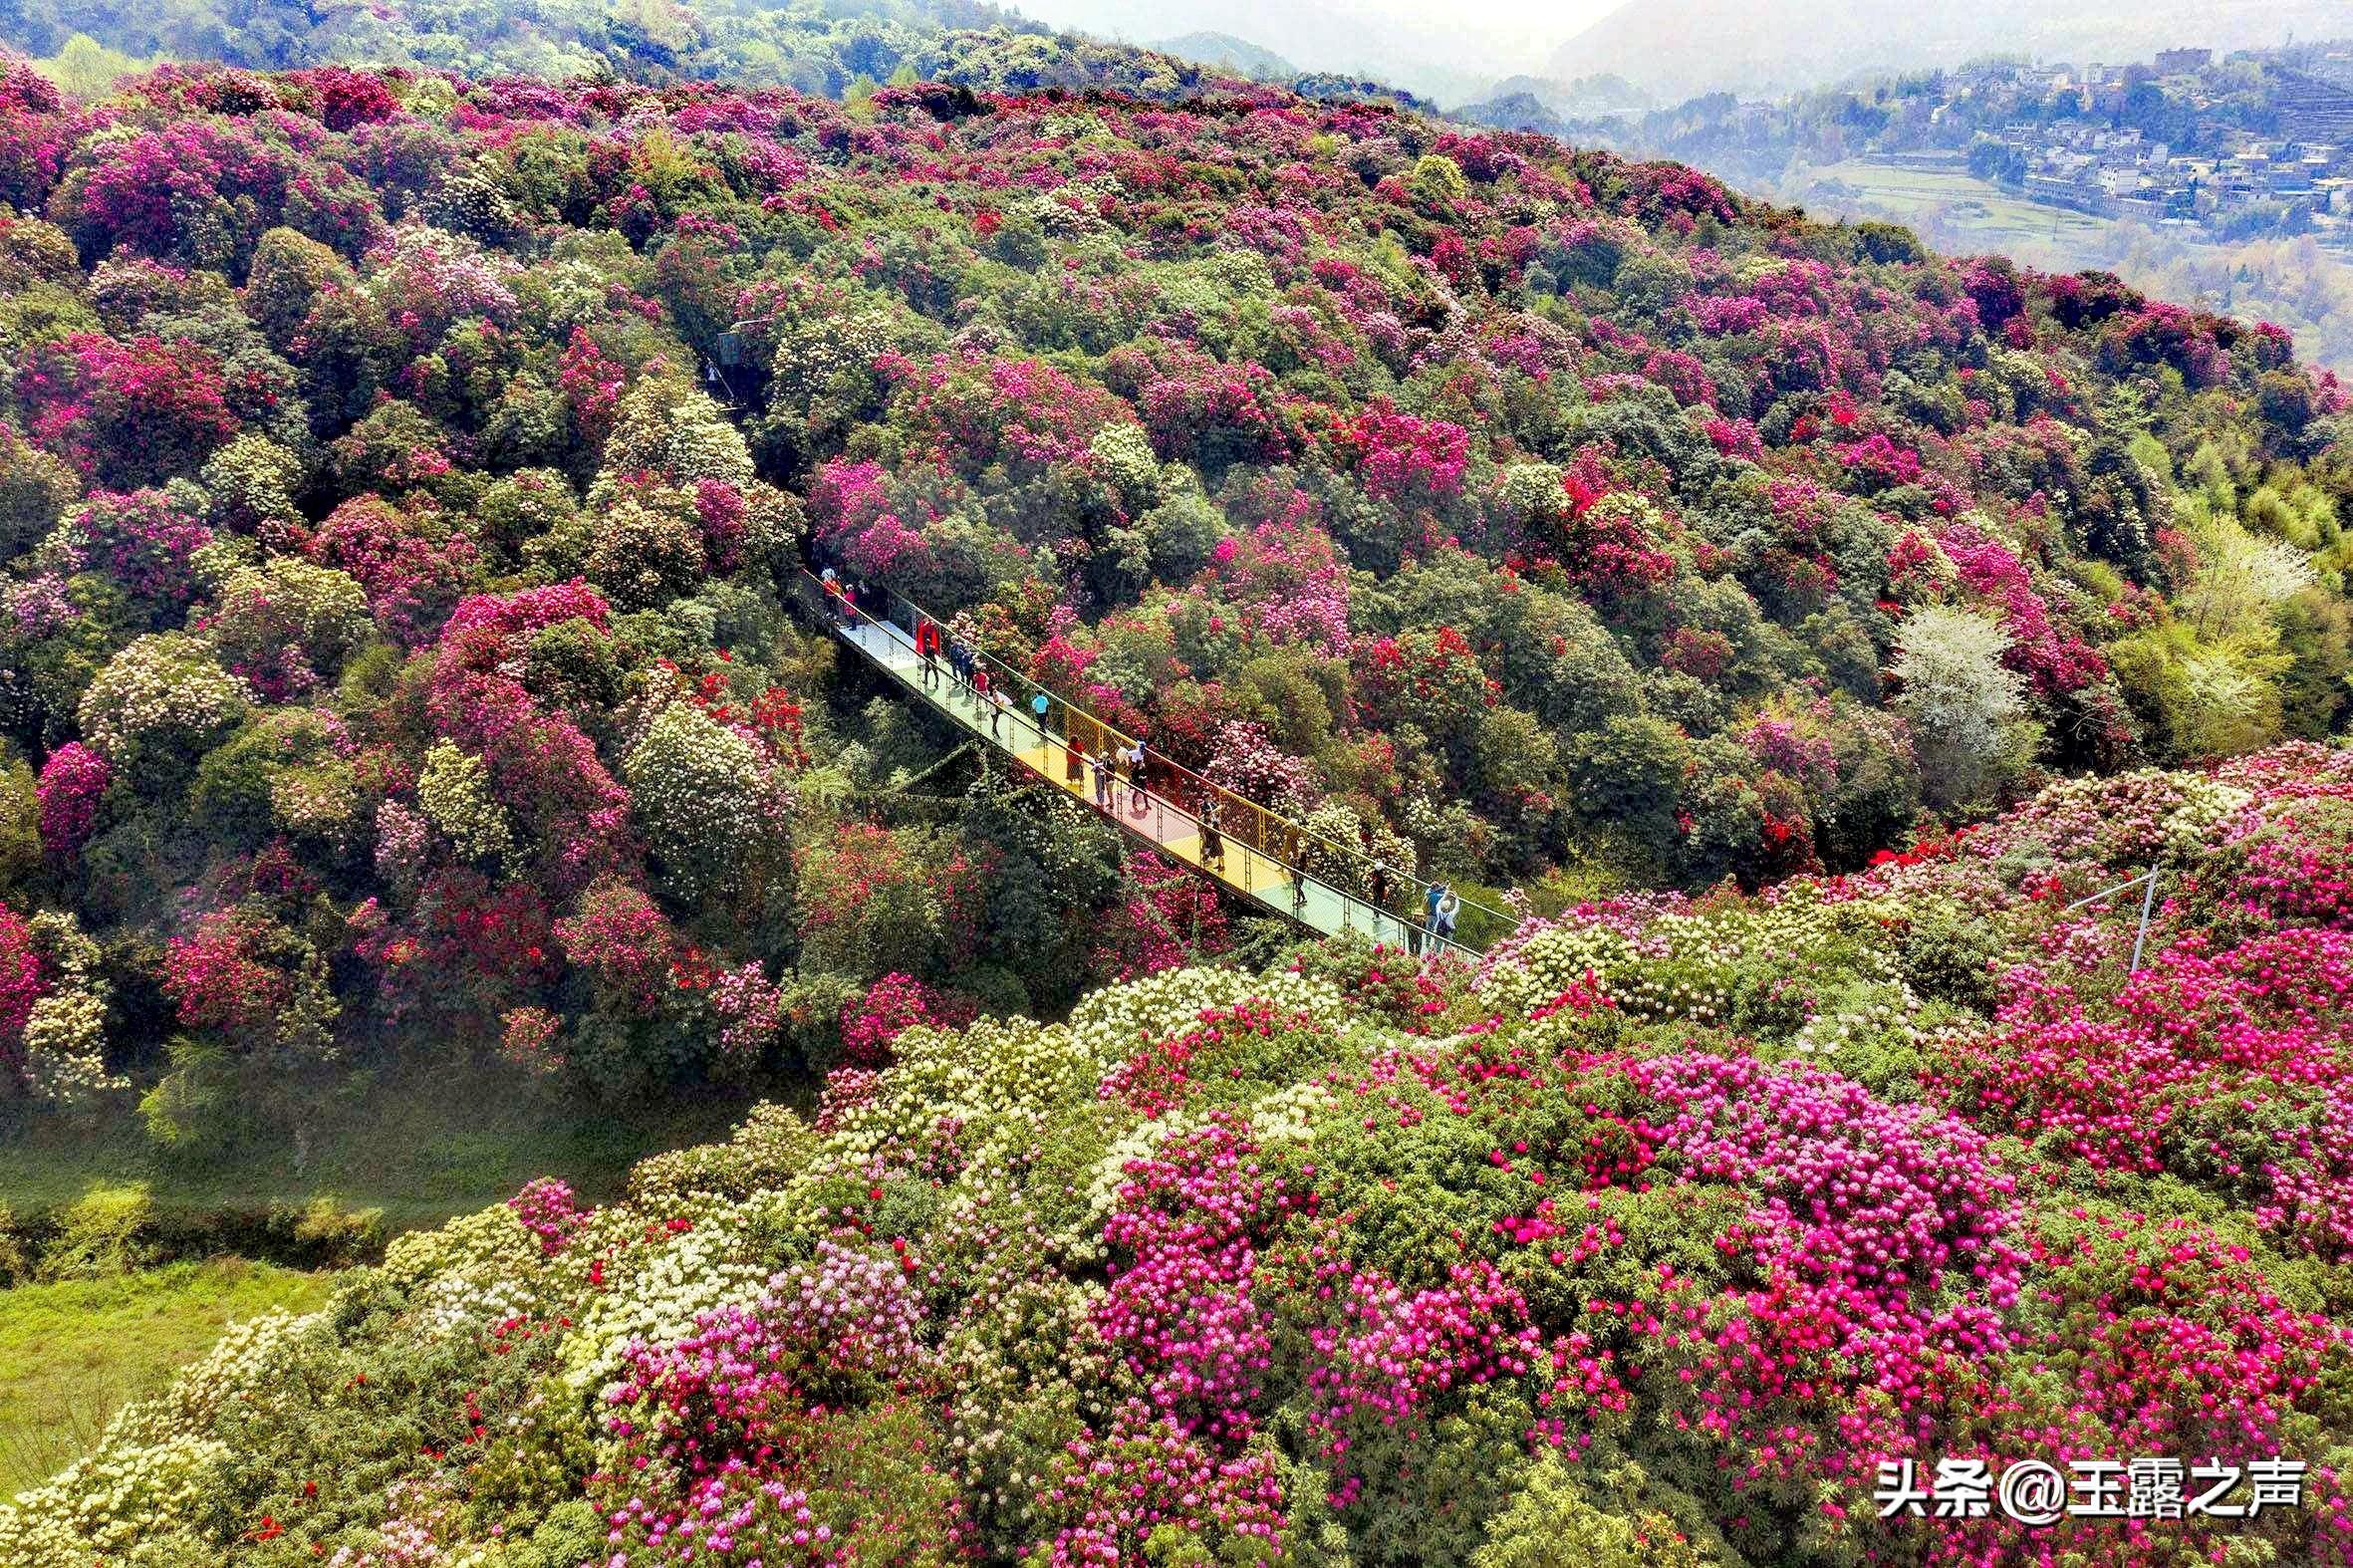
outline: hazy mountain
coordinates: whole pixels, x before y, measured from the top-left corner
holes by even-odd
[[[1647,111],[1659,107],[1658,100],[1618,75],[1603,73],[1566,81],[1516,74],[1495,84],[1482,99],[1482,105],[1498,105],[1523,95],[1560,119],[1568,120]],[[1477,118],[1467,109],[1462,112],[1465,118]]]
[[[1817,85],[1863,71],[1958,65],[1973,58],[2000,53],[2079,62],[2145,58],[2158,49],[2188,44],[2227,50],[2342,32],[2353,12],[2343,0],[2102,0],[2076,4],[2046,0],[1990,0],[1927,12],[1914,0],[1629,0],[1552,54],[1549,75],[1562,79],[1611,72],[1669,99],[1727,89],[1747,95]]]
[[[1451,118],[1504,131],[1528,131],[1565,138],[1569,130],[1568,123],[1532,94],[1523,91],[1502,95],[1474,104],[1463,106],[1451,112]]]
[[[1282,80],[1299,74],[1299,69],[1279,54],[1232,34],[1213,31],[1196,31],[1156,43],[1150,47],[1178,58],[1264,80]]]
[[[1298,0],[1271,7],[1254,0],[1022,0],[1021,12],[1055,27],[1072,29],[1104,39],[1140,43],[1173,37],[1227,36],[1280,58],[1296,71],[1370,77],[1441,103],[1483,97],[1508,57],[1483,36],[1420,15],[1397,15],[1353,0]],[[1523,35],[1523,58],[1534,59],[1561,34],[1548,30]]]

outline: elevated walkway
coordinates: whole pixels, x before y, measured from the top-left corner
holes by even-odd
[[[1358,847],[1341,845],[1149,751],[1143,780],[1108,780],[1099,795],[1093,757],[1131,747],[1134,740],[998,659],[979,655],[989,692],[955,678],[943,653],[929,670],[917,651],[916,630],[930,624],[947,640],[947,626],[897,594],[879,616],[827,591],[819,579],[803,570],[793,586],[797,604],[913,699],[1173,862],[1189,867],[1267,912],[1325,935],[1356,931],[1386,943],[1472,959],[1516,922],[1511,915],[1462,899],[1455,935],[1446,938],[1424,929],[1428,884],[1378,862]]]

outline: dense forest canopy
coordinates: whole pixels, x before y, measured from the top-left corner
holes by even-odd
[[[1489,888],[1550,882],[1554,896],[1852,868],[1922,824],[1975,814],[2057,772],[2209,757],[2337,728],[2353,695],[2340,503],[2353,485],[2342,391],[2296,365],[2282,335],[2150,302],[2111,281],[1929,257],[1901,229],[1810,225],[1684,170],[1259,89],[1184,104],[895,87],[850,104],[705,86],[475,84],[432,73],[162,68],[87,109],[12,67],[1,147],[9,392],[0,711],[9,738],[7,903],[26,912],[27,995],[112,996],[72,1030],[11,1028],[14,1085],[131,1076],[162,1137],[197,1138],[250,1085],[393,1050],[505,1048],[607,1089],[772,1061],[778,986],[903,970],[1015,1006],[1055,1008],[1133,959],[1088,950],[1122,880],[1097,828],[1027,829],[1035,854],[974,829],[873,824],[849,796],[919,752],[903,719],[866,715],[784,611],[779,585],[807,549],[960,619],[973,641],[1149,738],[1163,754],[1402,867]]]
[[[979,79],[823,96],[702,84],[165,65],[86,103],[11,61],[0,113],[0,1084],[10,1128],[135,1102],[156,1145],[191,1163],[307,1136],[316,1109],[384,1072],[466,1063],[584,1105],[703,1083],[827,1089],[814,1121],[765,1109],[733,1144],[653,1161],[627,1203],[591,1212],[558,1184],[394,1247],[316,1317],[251,1328],[0,1524],[6,1562],[1236,1562],[1536,1564],[1603,1561],[1922,1561],[1931,1537],[1871,1522],[1875,1463],[1944,1454],[2333,1453],[2347,1441],[2342,1068],[2345,762],[2325,747],[2353,705],[2347,396],[2276,332],[2149,301],[2113,280],[1930,255],[1902,228],[1812,224],[1691,172],[1260,86],[1152,98]],[[962,761],[786,611],[790,576],[813,555],[953,617],[960,636],[1333,841],[1540,912],[1480,971],[1348,943],[1302,950],[1083,811]],[[2170,876],[2151,971],[2116,973],[2130,927],[2069,903],[2155,858]],[[2342,1499],[2323,1464],[2310,1508],[2244,1526],[2289,1557],[2341,1552]],[[2221,1525],[2097,1561],[2206,1561]]]
[[[1190,60],[1053,31],[982,0],[793,0],[777,5],[701,0],[691,6],[668,0],[541,0],[524,6],[466,0],[317,5],[268,0],[223,6],[204,0],[135,7],[0,0],[0,43],[42,58],[51,77],[92,97],[136,65],[175,58],[273,71],[326,65],[422,67],[473,76],[526,75],[551,80],[591,77],[654,83],[716,81],[841,98],[887,83],[940,82],[1014,94],[1052,88],[1109,90],[1170,101],[1200,95],[1234,76]],[[1376,98],[1411,105],[1412,95],[1337,75],[1283,71],[1288,87],[1314,98]]]

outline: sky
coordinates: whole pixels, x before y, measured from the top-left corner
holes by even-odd
[[[1354,74],[1403,87],[1450,107],[1486,96],[1500,79],[1517,75],[1562,79],[1613,71],[1665,101],[1724,87],[1769,92],[1821,85],[1822,60],[1831,60],[1833,78],[1864,69],[1955,64],[1985,53],[2019,51],[2050,59],[2144,58],[2155,49],[2188,43],[2226,48],[2353,32],[2353,0],[1010,0],[1015,9],[1048,24],[1146,46],[1199,31],[1227,33],[1277,53],[1299,69]],[[1610,26],[1583,38],[1588,28],[1614,13]]]
[[[1273,50],[1305,69],[1358,69],[1428,93],[1440,81],[1476,87],[1515,73],[1539,69],[1560,45],[1621,2],[1617,0],[1459,0],[1437,6],[1428,0],[1013,0],[1016,9],[1047,24],[1145,44],[1196,30],[1225,31]]]

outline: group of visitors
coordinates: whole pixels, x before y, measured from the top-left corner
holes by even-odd
[[[923,616],[914,629],[923,687],[936,690],[943,669],[955,687],[970,691],[988,711],[991,737],[1003,739],[1003,717],[1014,705],[1003,676],[994,676],[979,653],[963,639]],[[1123,785],[1128,792],[1128,809],[1139,819],[1150,813],[1146,746],[1140,739],[1123,744],[1107,730],[1090,753],[1066,741],[1067,780],[1075,787],[1091,773],[1095,806],[1106,813],[1117,814]],[[1442,881],[1425,887],[1418,919],[1399,915],[1410,951],[1417,954],[1454,939],[1461,900]],[[861,615],[876,616],[888,607],[874,604],[881,593],[860,578],[846,581],[830,563],[819,573],[830,612],[843,627],[854,627]],[[1197,812],[1199,865],[1222,874],[1227,864],[1220,793],[1210,791]],[[1308,903],[1303,836],[1297,824],[1283,823],[1281,863],[1288,871],[1293,909],[1303,911]],[[1398,875],[1376,859],[1369,881],[1368,900],[1381,913],[1392,913]],[[1029,703],[1041,737],[1050,735],[1051,698],[1040,690]]]
[[[828,611],[839,624],[846,628],[855,627],[861,617],[879,619],[888,608],[886,592],[861,577],[844,579],[833,565],[825,565],[820,572],[820,581],[826,597]]]
[[[1450,942],[1454,939],[1461,901],[1446,883],[1437,882],[1425,886],[1420,921],[1400,915],[1410,953],[1420,955],[1426,946],[1435,953],[1441,941]],[[1380,912],[1391,913],[1397,877],[1386,865],[1376,862],[1369,879],[1368,900]]]
[[[947,677],[955,688],[971,692],[989,711],[992,735],[1002,737],[1001,720],[1012,702],[1002,679],[991,672],[979,653],[960,637],[943,632],[940,624],[924,617],[917,622],[915,635],[915,648],[920,663],[922,684],[929,690],[938,687],[943,665]]]
[[[1140,739],[1122,746],[1108,730],[1085,762],[1093,780],[1095,804],[1103,811],[1116,814],[1120,810],[1121,792],[1125,788],[1128,813],[1140,819],[1149,813],[1151,802],[1146,783],[1146,746]],[[1082,755],[1074,748],[1071,753],[1074,759]]]

